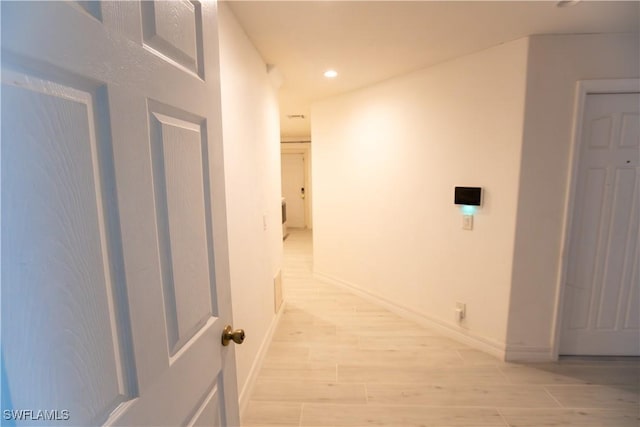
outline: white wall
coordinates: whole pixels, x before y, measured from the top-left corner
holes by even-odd
[[[639,77],[640,49],[638,34],[617,35],[533,36],[530,41],[526,107],[514,263],[508,335],[508,358],[523,358],[550,357],[554,336],[554,318],[557,310],[556,297],[559,287],[559,277],[570,169],[570,149],[576,81],[586,79],[635,78]]]
[[[227,210],[234,327],[246,329],[247,337],[243,345],[236,348],[238,384],[242,398],[256,360],[274,319],[273,278],[281,267],[282,252],[279,113],[275,89],[271,85],[266,70],[266,65],[225,3],[219,3],[219,13],[223,135],[227,192]],[[263,226],[263,215],[266,215],[266,231]]]
[[[521,39],[347,94],[317,103],[312,107],[312,137],[314,197],[314,267],[316,272],[363,290],[455,329],[462,330],[501,351],[505,344],[515,228],[525,95],[528,39]],[[474,231],[463,231],[460,211],[453,203],[453,192],[456,185],[484,187],[485,193],[484,205],[476,214]],[[457,300],[467,304],[467,319],[460,329],[454,321],[453,311]]]

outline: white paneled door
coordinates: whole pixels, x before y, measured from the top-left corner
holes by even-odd
[[[238,425],[237,392],[233,348],[221,346],[222,329],[231,319],[222,154],[218,40],[215,2],[2,2],[2,158],[2,315],[3,421],[23,425],[159,425]]]
[[[640,94],[635,93],[619,94],[590,94],[586,96],[578,168],[578,174],[571,231],[560,354],[579,355],[640,355],[640,286],[638,245],[639,241],[639,168],[640,152],[639,116]]]
[[[281,156],[281,166],[282,196],[286,199],[287,209],[287,226],[294,228],[305,228],[305,194],[306,190],[305,185],[305,163],[304,154],[298,153],[283,153]]]

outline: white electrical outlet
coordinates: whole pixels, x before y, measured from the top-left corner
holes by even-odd
[[[456,302],[455,315],[456,321],[460,322],[466,318],[466,304],[460,302]]]

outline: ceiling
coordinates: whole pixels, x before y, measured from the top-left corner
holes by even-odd
[[[530,35],[549,34],[623,32],[639,32],[640,2],[582,1],[573,6],[558,8],[555,1],[499,2],[471,1],[229,1],[231,9],[267,64],[274,64],[283,76],[283,83],[279,91],[282,138],[305,140],[310,136],[310,106],[313,101],[332,96],[496,45]],[[331,67],[340,73],[336,79],[326,79],[322,74]],[[289,115],[305,115],[304,119],[286,117]]]

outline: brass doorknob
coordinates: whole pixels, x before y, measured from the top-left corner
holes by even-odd
[[[223,346],[228,346],[231,340],[237,344],[242,344],[245,338],[245,333],[243,329],[238,329],[234,331],[231,325],[227,325],[223,330],[222,337],[221,341]]]

